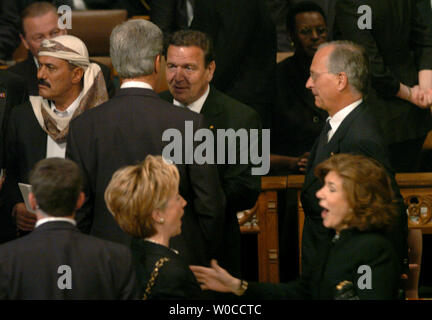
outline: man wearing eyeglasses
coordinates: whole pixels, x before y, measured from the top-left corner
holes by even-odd
[[[311,262],[318,253],[319,244],[329,240],[334,235],[323,226],[321,215],[322,210],[316,197],[316,193],[323,184],[314,174],[314,170],[317,165],[334,154],[341,153],[361,154],[376,160],[386,168],[392,181],[393,189],[397,197],[399,210],[398,218],[388,235],[400,257],[401,264],[406,264],[407,250],[406,244],[407,230],[407,221],[402,197],[396,184],[382,136],[363,99],[368,87],[368,58],[363,48],[349,41],[335,41],[321,45],[313,58],[310,70],[310,76],[305,86],[313,92],[316,107],[327,111],[329,115],[323,130],[312,148],[307,167],[301,198],[305,216],[302,245],[302,272],[310,272],[312,267]]]

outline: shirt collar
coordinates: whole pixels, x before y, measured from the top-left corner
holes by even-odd
[[[192,111],[197,112],[195,113],[200,113],[205,102],[209,94],[210,88],[209,84],[204,94],[198,99],[187,106],[186,106],[180,102],[174,99],[173,100],[173,104],[177,106],[186,107]]]
[[[36,69],[39,69],[39,64],[37,59],[34,55],[33,57],[36,67]]]
[[[141,88],[153,90],[152,86],[149,84],[145,82],[141,81],[125,81],[120,87],[121,89],[128,88]]]
[[[328,134],[328,142],[332,137],[333,135],[336,131],[345,118],[358,106],[362,103],[363,99],[360,99],[356,101],[345,107],[339,111],[331,117],[328,117],[329,121],[330,121],[331,129]]]
[[[51,108],[55,113],[61,117],[68,117],[73,115],[75,111],[78,107],[81,100],[83,96],[83,90],[82,90],[78,97],[71,103],[67,109],[63,111],[57,110],[57,108],[55,106],[54,101],[51,101]]]
[[[75,226],[76,226],[76,222],[74,219],[62,217],[46,217],[48,218],[43,218],[38,220],[35,225],[35,229],[36,228],[43,224],[48,222],[61,221],[68,222]]]

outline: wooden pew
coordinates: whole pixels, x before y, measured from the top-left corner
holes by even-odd
[[[304,179],[304,175],[290,175],[286,176],[268,176],[262,177],[261,187],[262,191],[254,208],[246,211],[238,217],[242,233],[256,233],[258,237],[258,250],[259,282],[271,282],[275,283],[279,282],[279,261],[278,230],[277,209],[278,211],[277,194],[277,190],[290,189],[297,190],[298,213],[299,249],[299,262],[301,262],[301,243],[304,220],[304,213],[300,199],[300,195]],[[396,180],[407,205],[407,211],[408,227],[411,229],[420,229],[423,234],[432,234],[432,173],[400,173],[396,175]]]

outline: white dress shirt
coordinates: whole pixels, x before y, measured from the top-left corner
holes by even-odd
[[[66,146],[66,142],[62,143],[58,143],[53,139],[52,139],[50,135],[47,135],[47,145],[46,158],[50,158],[54,157],[65,158]],[[83,91],[81,91],[80,95],[76,98],[68,108],[64,111],[57,110],[52,100],[51,104],[51,109],[60,117],[65,117],[72,116],[75,111],[78,107],[83,95]]]
[[[207,89],[203,95],[198,99],[192,103],[190,105],[186,106],[180,102],[174,99],[173,100],[173,104],[177,106],[184,107],[186,107],[192,111],[197,112],[195,113],[200,113],[203,106],[209,94],[210,87],[208,84]]]
[[[141,81],[125,81],[120,87],[121,89],[128,88],[141,88],[153,90],[152,86],[149,84],[145,82]]]
[[[363,100],[361,99],[360,99],[345,107],[339,111],[334,115],[331,117],[326,118],[330,120],[331,130],[327,133],[328,137],[328,141],[330,141],[332,137],[337,130],[340,125],[343,121],[348,115],[350,113],[359,105],[361,104]]]
[[[45,223],[55,221],[63,221],[68,222],[75,226],[76,226],[76,221],[73,219],[62,217],[46,217],[48,218],[43,218],[38,220],[35,225],[35,229],[36,228]]]

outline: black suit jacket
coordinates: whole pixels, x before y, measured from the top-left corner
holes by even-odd
[[[191,25],[191,29],[199,30],[210,35],[214,42],[216,62],[217,66],[212,83],[214,87],[231,97],[255,109],[260,115],[264,128],[269,128],[270,114],[274,99],[274,95],[276,63],[276,53],[277,47],[275,26],[263,1],[259,0],[209,0],[205,1],[195,1],[194,18]]]
[[[32,55],[29,51],[27,59],[9,68],[8,71],[16,74],[24,78],[27,83],[27,87],[29,94],[35,96],[39,96],[39,93],[37,79],[37,69]],[[111,73],[110,69],[106,66],[98,62],[90,61],[96,63],[100,66],[104,78],[107,89],[108,94],[110,98],[115,95],[115,87],[113,82],[111,78]]]
[[[21,194],[17,185],[18,182],[28,183],[30,171],[39,160],[46,158],[47,142],[47,134],[40,126],[35,116],[30,102],[27,102],[14,108],[11,113],[9,121],[8,130],[6,137],[7,159],[6,164],[7,178],[5,182],[5,189],[10,209],[18,202],[23,202]]]
[[[141,291],[140,298],[144,295],[153,270],[154,271],[156,262],[163,258],[169,258],[159,270],[158,275],[151,290],[151,294],[148,295],[148,299],[158,300],[179,299],[197,299],[202,298],[203,293],[196,279],[192,272],[179,254],[168,248],[161,245],[140,239],[133,239],[131,248],[138,281]]]
[[[21,104],[28,100],[28,96],[24,80],[20,77],[14,74],[4,70],[0,70],[0,153],[0,168],[4,167],[5,156],[4,143],[5,135],[7,128],[8,121],[11,111],[13,107]]]
[[[302,274],[301,279],[284,284],[256,283],[250,283],[244,297],[248,299],[293,299],[297,300],[312,299],[318,299],[333,300],[337,294],[336,286],[344,280],[352,282],[356,295],[362,300],[397,299],[399,286],[399,268],[397,256],[389,240],[380,234],[371,232],[361,232],[354,229],[341,230],[339,239],[332,241],[330,237],[320,244],[319,255],[315,257],[312,272],[308,274]],[[358,283],[364,284],[366,282],[361,277],[367,273],[358,268],[365,265],[370,266],[371,288],[359,288]]]
[[[35,116],[30,102],[27,102],[12,109],[9,119],[5,142],[6,148],[6,172],[7,176],[2,190],[4,202],[1,207],[2,217],[5,221],[3,225],[1,237],[5,237],[9,239],[16,237],[16,228],[11,220],[11,215],[12,209],[16,203],[24,202],[18,187],[18,182],[28,183],[29,175],[30,171],[37,162],[46,157],[47,139],[47,135],[40,126]]]
[[[225,232],[222,249],[218,262],[223,267],[228,270],[232,274],[239,274],[241,261],[240,238],[240,230],[236,213],[240,211],[252,208],[256,203],[260,190],[260,176],[251,174],[252,164],[240,164],[240,143],[236,144],[236,164],[228,164],[228,147],[225,148],[225,164],[218,164],[218,172],[227,201],[226,208],[226,215]],[[261,129],[261,123],[258,115],[254,110],[222,93],[211,86],[209,94],[203,105],[200,114],[203,114],[215,137],[217,136],[217,129],[227,129],[231,128],[236,131],[243,128],[249,132],[250,129]],[[160,95],[168,102],[173,102],[173,97],[168,90]],[[217,156],[217,150],[215,149],[214,153],[216,162]]]
[[[153,0],[151,4],[151,11],[150,13],[151,21],[157,25],[163,32],[165,36],[178,30],[188,28],[188,23],[186,7],[186,0],[165,0],[163,1]]]
[[[308,162],[308,166],[301,196],[302,205],[306,216],[312,219],[321,221],[321,208],[315,193],[322,187],[322,182],[315,176],[314,171],[316,165],[327,159],[333,154],[343,153],[358,154],[372,158],[376,160],[385,167],[391,179],[394,192],[399,205],[399,216],[395,227],[389,235],[393,242],[402,262],[406,258],[407,252],[406,242],[407,234],[407,220],[404,202],[394,177],[394,173],[390,166],[385,146],[375,121],[368,111],[366,104],[362,103],[350,113],[342,122],[330,140],[324,148],[322,154],[317,154],[318,138],[312,149]]]
[[[43,223],[28,235],[0,246],[0,298],[13,300],[18,299],[27,299],[35,300],[44,299],[134,299],[138,297],[136,278],[132,263],[131,252],[124,246],[82,234],[70,222],[57,221]],[[65,284],[61,277],[66,275],[66,271],[58,270],[61,265],[70,267],[72,289],[59,289],[58,282]]]
[[[82,209],[76,213],[79,228],[96,236],[123,243],[130,243],[130,237],[121,230],[106,207],[104,199],[104,193],[113,173],[121,167],[143,161],[148,154],[160,155],[168,142],[162,141],[162,135],[168,129],[178,129],[183,139],[183,164],[185,154],[184,149],[185,143],[191,143],[185,135],[185,121],[192,121],[195,130],[203,125],[202,116],[175,106],[162,100],[152,90],[137,88],[120,89],[114,98],[96,108],[89,110],[70,122],[66,155],[80,165],[85,176],[87,200]],[[180,251],[188,263],[205,264],[214,256],[221,243],[225,198],[219,182],[216,167],[212,165],[178,164],[180,176],[180,194],[188,201],[183,218],[182,234],[172,239],[171,245]]]
[[[377,118],[385,136],[386,142],[391,144],[412,139],[417,139],[426,135],[428,131],[432,129],[432,118],[429,109],[421,109],[404,100],[394,97],[399,89],[399,83],[412,86],[418,83],[418,70],[427,69],[432,69],[432,31],[426,25],[417,6],[417,0],[339,0],[336,5],[336,13],[335,26],[337,38],[350,40],[363,46],[370,57],[372,81],[372,89],[369,94],[368,103],[372,106],[371,111]],[[372,11],[372,29],[360,30],[357,24],[360,15],[356,13],[360,5],[368,5]]]
[[[254,110],[238,101],[233,99],[211,86],[210,91],[208,96],[204,103],[200,113],[204,116],[209,127],[216,138],[217,129],[227,129],[231,128],[236,131],[243,128],[249,132],[250,129],[261,129],[261,124],[259,116]],[[260,189],[260,177],[251,175],[252,164],[239,164],[240,145],[237,144],[236,164],[229,164],[226,158],[224,164],[218,165],[219,174],[227,199],[227,208],[235,212],[252,208],[256,202]],[[164,91],[160,95],[163,99],[169,102],[173,102],[173,97],[169,91]],[[215,161],[217,158],[217,150],[215,150]],[[228,154],[226,149],[225,155],[227,159]]]

